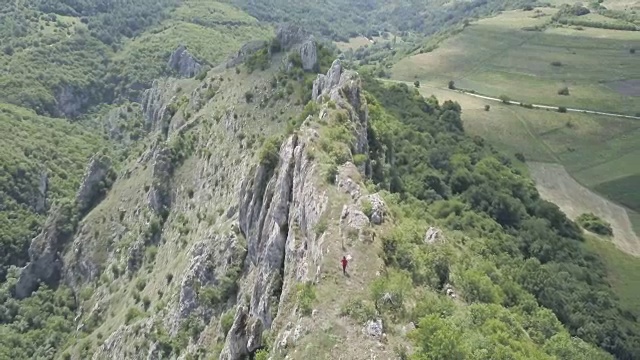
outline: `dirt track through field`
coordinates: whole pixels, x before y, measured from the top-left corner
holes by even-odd
[[[527,162],[531,175],[536,182],[536,186],[542,198],[556,204],[569,218],[574,219],[583,213],[593,213],[611,224],[614,232],[613,243],[622,251],[635,256],[640,256],[640,240],[633,229],[631,221],[625,208],[614,203],[593,192],[580,184],[572,178],[562,165],[547,163]]]

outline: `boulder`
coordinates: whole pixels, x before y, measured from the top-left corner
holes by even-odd
[[[115,174],[111,167],[111,161],[107,156],[99,155],[94,155],[91,159],[87,167],[81,184],[76,196],[76,203],[81,214],[87,213],[89,209],[95,205],[99,198],[105,194],[106,190],[111,184],[112,178]]]
[[[192,77],[196,75],[202,71],[203,67],[201,63],[191,54],[189,52],[184,45],[180,45],[171,55],[167,65],[169,68],[180,76],[185,78]]]

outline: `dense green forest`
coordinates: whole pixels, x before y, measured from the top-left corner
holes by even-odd
[[[382,32],[400,33],[405,32],[413,32],[425,35],[431,34],[467,19],[485,15],[510,8],[518,8],[534,2],[530,0],[519,0],[515,1],[499,0],[452,1],[444,0],[426,1],[412,0],[395,1],[375,0],[348,0],[315,2],[307,0],[294,2],[281,0],[228,0],[242,8],[250,14],[260,20],[271,22],[292,22],[302,24],[310,30],[337,41],[345,41],[358,35],[377,36]]]
[[[35,110],[38,114],[59,117],[79,117],[97,104],[126,100],[138,100],[141,91],[149,87],[155,78],[171,74],[166,65],[171,53],[179,44],[189,44],[189,49],[202,64],[215,64],[250,40],[265,38],[269,31],[248,15],[224,3],[213,1],[205,3],[193,0],[132,1],[128,0],[116,3],[112,1],[74,1],[31,0],[24,2],[12,2],[0,10],[0,102],[7,102]]]
[[[458,104],[449,101],[439,104],[435,98],[425,99],[404,84],[387,87],[369,77],[366,82],[372,126],[369,137],[373,166],[373,180],[379,188],[389,190],[399,199],[396,214],[402,220],[391,236],[384,239],[384,255],[387,265],[407,273],[414,285],[441,288],[450,281],[464,293],[466,301],[478,307],[470,311],[479,311],[481,322],[473,324],[493,333],[489,344],[498,358],[546,358],[517,350],[517,334],[510,333],[509,321],[519,320],[532,337],[548,354],[563,358],[603,358],[595,353],[588,356],[583,347],[570,348],[570,339],[553,337],[553,321],[536,304],[551,310],[571,334],[599,347],[621,359],[635,359],[640,353],[640,327],[637,322],[638,314],[623,308],[608,285],[604,266],[596,254],[586,250],[580,228],[563,214],[557,206],[540,198],[532,181],[504,156],[494,150],[481,139],[465,135],[460,116],[462,110]],[[460,319],[452,305],[441,300],[434,304],[422,304],[413,316],[420,325],[415,344],[429,355],[423,358],[447,358],[438,349],[459,354],[459,358],[472,358],[480,340],[467,328],[467,319]],[[424,233],[428,224],[427,218],[451,231],[464,234],[459,242],[440,247],[423,245]],[[438,347],[435,342],[453,336],[449,348]],[[515,353],[504,352],[505,339]],[[487,324],[489,314],[499,323]]]
[[[640,314],[625,307],[612,291],[601,259],[585,247],[582,230],[551,203],[541,199],[532,182],[514,161],[493,149],[482,138],[465,135],[459,104],[423,98],[416,90],[403,85],[386,86],[374,79],[378,70],[374,73],[362,73],[370,118],[368,137],[372,172],[368,186],[385,194],[395,223],[393,230],[382,238],[386,274],[371,287],[375,295],[390,289],[415,289],[419,292],[409,313],[396,304],[378,309],[387,320],[418,325],[409,336],[416,350],[411,359],[610,359],[611,355],[623,360],[640,358]],[[344,40],[357,35],[378,36],[382,31],[421,41],[429,35],[460,24],[466,19],[532,3],[528,0],[421,1],[345,0],[326,2],[267,0],[232,0],[204,2],[196,0],[29,0],[4,3],[0,10],[0,247],[0,359],[48,359],[67,356],[59,352],[77,341],[85,359],[91,356],[88,330],[77,330],[74,318],[83,296],[63,286],[51,289],[44,286],[24,301],[12,297],[18,268],[27,262],[30,240],[40,231],[50,204],[73,200],[89,158],[99,152],[115,155],[120,146],[109,142],[97,117],[82,118],[93,106],[136,98],[155,78],[169,74],[165,65],[171,50],[187,40],[189,50],[205,65],[213,65],[245,42],[270,36],[271,29],[250,16],[269,23],[293,22],[332,40]],[[363,63],[383,61],[395,51],[387,43],[352,55]],[[267,48],[250,57],[243,73],[270,67]],[[588,214],[579,222],[586,229],[611,236],[610,225]],[[448,242],[425,245],[425,231],[432,225],[446,230]],[[306,89],[299,102],[308,102],[314,74],[304,74],[289,78]],[[318,49],[322,73],[335,56],[327,45]],[[119,118],[123,127],[140,128],[140,118],[137,114]],[[443,294],[448,283],[461,295],[465,306]],[[268,143],[273,163],[277,163],[277,143]],[[40,189],[46,177],[46,204],[42,207]],[[286,129],[291,131],[307,117],[302,116]],[[54,117],[82,117],[78,122]],[[144,135],[136,128],[136,141]],[[317,110],[314,102],[305,109]],[[413,42],[408,49],[421,45]]]
[[[77,124],[71,124],[63,120],[41,117],[28,110],[8,105],[0,105],[0,188],[0,266],[0,280],[4,279],[7,268],[12,265],[23,266],[27,259],[27,249],[31,240],[39,231],[45,216],[48,205],[60,199],[68,199],[73,197],[78,188],[87,163],[90,157],[107,146],[106,140],[97,133]],[[37,209],[37,204],[40,193],[39,187],[43,176],[46,177],[47,186],[46,197],[47,203],[44,209]]]

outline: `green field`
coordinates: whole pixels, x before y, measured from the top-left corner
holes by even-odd
[[[453,99],[462,105],[465,128],[470,134],[480,135],[511,156],[522,153],[528,161],[561,164],[577,182],[571,186],[584,186],[625,207],[627,213],[620,226],[640,234],[640,165],[640,120],[573,112],[565,113],[504,104],[467,95],[446,89],[450,79],[458,87],[495,97],[504,95],[521,102],[635,115],[640,113],[640,53],[632,54],[631,49],[640,49],[640,32],[612,30],[586,27],[578,31],[576,27],[560,26],[551,19],[558,9],[544,8],[533,11],[511,11],[472,23],[460,33],[444,41],[432,52],[410,56],[396,63],[392,70],[392,79],[412,83],[418,79],[424,96],[436,95],[440,100]],[[579,19],[604,22],[603,15],[592,13]],[[569,87],[570,96],[558,95],[558,88]],[[585,209],[586,204],[576,204],[576,208]],[[490,105],[490,111],[485,111],[485,105]],[[543,31],[528,31],[523,29],[536,29]],[[629,218],[633,225],[625,225]]]
[[[597,29],[577,30],[573,28],[551,25],[554,9],[546,8],[536,12],[519,10],[507,12],[495,17],[474,22],[459,34],[445,41],[435,50],[429,53],[413,55],[398,62],[392,69],[392,78],[407,81],[419,80],[425,83],[446,86],[449,80],[454,80],[457,87],[474,90],[482,94],[497,97],[504,94],[514,99],[524,102],[630,114],[640,113],[640,104],[636,100],[639,84],[629,83],[625,86],[611,87],[617,80],[640,79],[640,52],[632,54],[630,49],[640,48],[640,32]],[[558,95],[558,90],[566,86],[571,91],[569,96]],[[535,27],[544,28],[544,31],[524,31]]]
[[[540,164],[530,173],[538,183],[540,191],[562,208],[570,217],[574,218],[585,212],[595,211],[598,215],[607,219],[615,228],[615,239],[622,249],[632,254],[640,254],[640,245],[636,234],[640,234],[640,214],[637,197],[640,172],[637,160],[640,155],[640,144],[637,140],[640,135],[640,121],[629,119],[580,113],[560,113],[553,111],[526,108],[482,99],[451,90],[421,85],[420,92],[424,97],[435,96],[441,101],[450,100],[459,102],[463,109],[462,117],[466,132],[482,136],[497,148],[513,158],[516,153],[522,153],[528,162]],[[589,190],[595,191],[607,199],[594,194]],[[485,105],[489,105],[491,110],[485,111]],[[625,207],[619,206],[605,199],[611,200]]]

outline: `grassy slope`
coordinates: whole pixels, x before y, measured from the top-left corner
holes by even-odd
[[[565,28],[560,31],[553,28],[543,31],[522,31],[523,27],[543,26],[549,22],[554,9],[542,9],[538,16],[532,12],[516,11],[506,12],[499,16],[474,22],[460,34],[446,41],[434,52],[411,56],[396,64],[392,71],[394,78],[409,81],[416,79],[444,85],[450,80],[455,80],[458,86],[496,97],[505,94],[515,99],[528,102],[633,114],[640,112],[638,105],[631,97],[615,92],[603,83],[610,81],[640,77],[640,69],[637,65],[637,55],[629,53],[629,48],[640,47],[640,33],[610,30],[584,31],[572,30]],[[571,96],[557,96],[557,90],[565,85],[570,88]],[[551,66],[554,61],[562,62],[563,66]]]
[[[0,100],[32,107],[40,113],[54,113],[55,91],[62,84],[69,84],[81,89],[83,94],[92,95],[91,104],[109,101],[114,86],[117,95],[130,95],[136,98],[136,92],[141,87],[149,86],[153,79],[165,74],[167,61],[171,52],[180,44],[184,44],[201,61],[211,64],[216,64],[249,40],[267,38],[272,30],[240,10],[222,2],[207,2],[187,0],[169,14],[165,20],[130,39],[124,38],[121,45],[110,47],[90,35],[90,30],[78,17],[57,16],[57,22],[46,21],[41,18],[31,19],[30,14],[34,11],[33,6],[15,7],[13,16],[25,17],[25,34],[15,39],[9,31],[0,26],[0,39],[5,40],[1,35],[5,34],[13,52],[0,51]]]
[[[423,94],[453,99],[463,104],[465,125],[471,134],[481,135],[508,153],[522,153],[529,160],[562,164],[578,182],[636,211],[628,213],[636,229],[640,228],[636,212],[640,211],[639,201],[630,195],[637,193],[638,182],[634,181],[640,170],[636,165],[640,150],[637,137],[640,132],[640,121],[576,113],[562,114],[550,111],[534,110],[488,102],[444,89],[449,79],[455,79],[458,86],[496,96],[505,94],[522,101],[572,106],[633,113],[640,111],[634,97],[622,96],[599,81],[640,77],[639,67],[631,65],[638,61],[625,49],[640,44],[640,33],[588,28],[582,31],[566,28],[548,28],[543,32],[520,31],[523,26],[540,26],[550,21],[550,16],[556,10],[547,8],[540,12],[546,16],[530,17],[535,13],[518,11],[508,12],[494,18],[481,20],[454,37],[445,41],[432,53],[416,55],[400,61],[393,69],[393,77],[406,81],[421,80]],[[570,96],[558,96],[555,91],[565,83],[570,83]],[[550,65],[551,61],[561,61],[564,65],[559,67]],[[491,112],[484,111],[484,105],[491,105]]]
[[[106,141],[99,135],[78,124],[71,124],[64,120],[41,117],[28,110],[10,105],[0,104],[0,191],[0,202],[2,209],[0,213],[0,246],[3,250],[0,259],[0,278],[4,278],[5,265],[23,265],[27,258],[27,248],[32,237],[36,235],[44,218],[44,214],[37,214],[33,206],[33,201],[38,195],[38,189],[41,173],[46,172],[48,181],[47,204],[63,198],[69,198],[74,196],[83,175],[88,159],[106,145]]]
[[[637,312],[640,308],[640,304],[637,300],[639,297],[638,291],[640,288],[640,262],[635,258],[618,250],[608,241],[594,237],[588,237],[586,243],[588,248],[598,253],[605,262],[609,276],[610,281],[614,289],[620,298],[622,304],[633,311]]]
[[[257,39],[267,39],[271,34],[271,29],[258,23],[256,19],[229,5],[218,2],[204,2],[193,0],[189,0],[184,2],[163,22],[155,29],[144,34],[126,43],[122,51],[114,56],[114,67],[116,72],[121,72],[133,78],[133,82],[148,83],[164,71],[170,53],[181,44],[185,44],[190,52],[200,61],[213,65],[219,62],[246,42]],[[140,61],[144,59],[151,61]]]

